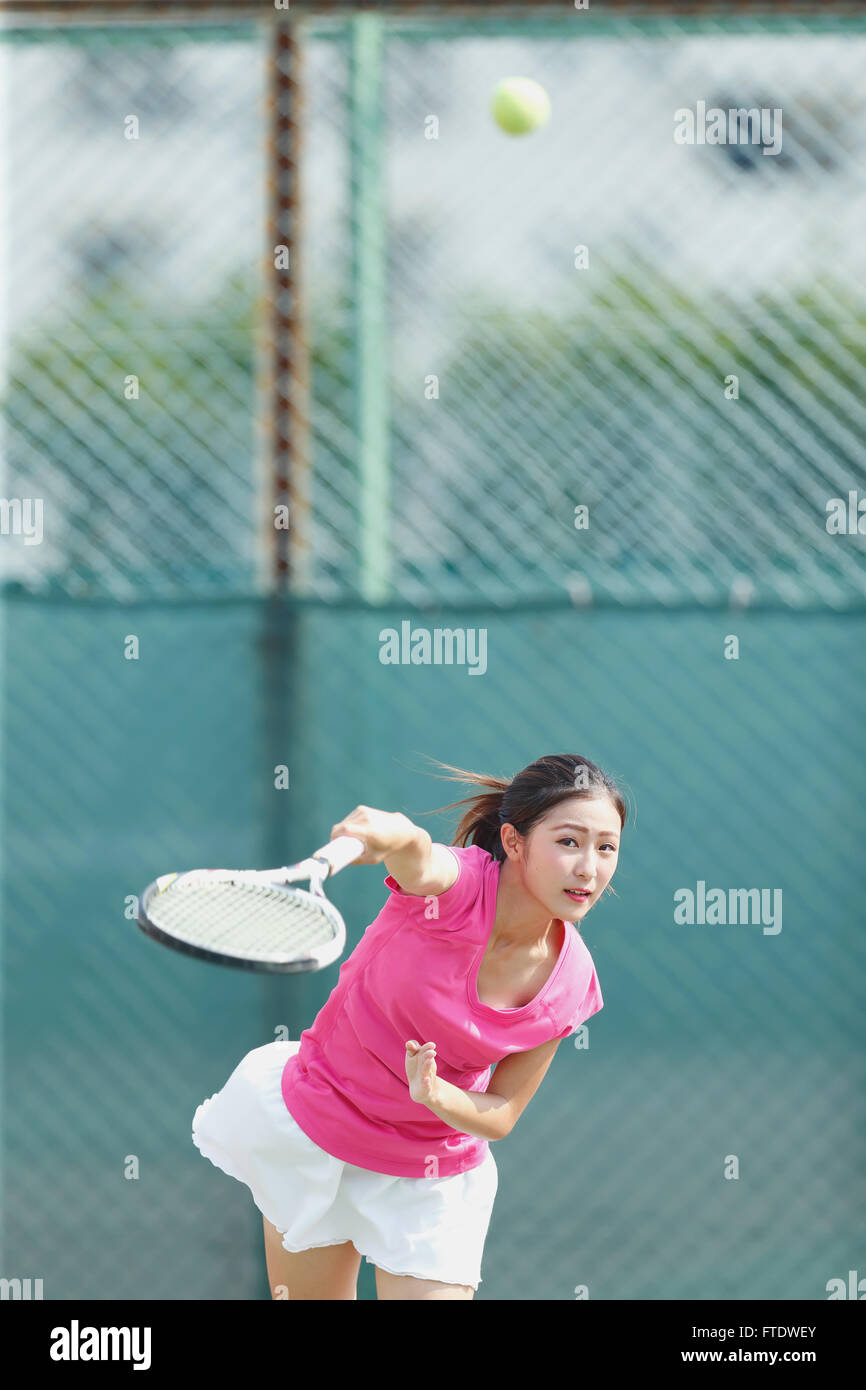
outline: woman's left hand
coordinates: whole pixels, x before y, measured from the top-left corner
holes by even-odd
[[[437,1074],[435,1059],[435,1043],[427,1042],[422,1045],[413,1039],[406,1042],[405,1067],[411,1099],[422,1104],[428,1104],[434,1097]]]

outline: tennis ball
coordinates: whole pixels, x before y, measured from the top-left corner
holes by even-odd
[[[550,101],[544,88],[533,79],[522,77],[512,77],[501,80],[495,88],[492,96],[491,109],[495,120],[502,130],[511,135],[527,133],[541,126],[548,120],[550,113]]]

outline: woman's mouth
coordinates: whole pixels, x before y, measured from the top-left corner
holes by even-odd
[[[587,901],[591,895],[588,890],[564,890],[566,893],[573,901],[582,903]]]

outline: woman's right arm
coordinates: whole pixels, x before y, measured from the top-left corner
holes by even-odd
[[[418,896],[439,896],[455,883],[459,873],[457,861],[444,845],[434,844],[430,835],[425,829],[417,826],[401,813],[390,813],[364,806],[359,806],[331,829],[331,840],[340,835],[353,835],[363,840],[366,847],[365,853],[354,862],[358,864],[374,864],[384,862],[386,869],[405,893]]]

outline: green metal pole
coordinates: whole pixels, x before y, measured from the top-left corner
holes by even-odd
[[[384,124],[382,86],[384,34],[382,17],[373,13],[356,14],[350,24],[350,55],[351,223],[353,298],[355,317],[354,352],[355,425],[357,438],[360,493],[359,563],[361,593],[370,603],[386,599],[390,586],[390,553],[389,549],[390,487],[387,372],[388,354],[386,323],[386,213],[384,185]]]

